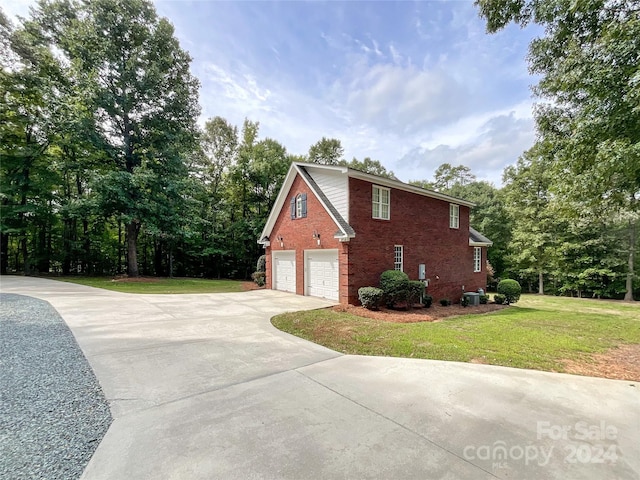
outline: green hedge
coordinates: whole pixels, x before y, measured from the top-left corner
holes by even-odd
[[[506,279],[499,282],[497,288],[497,292],[505,297],[506,304],[516,303],[520,298],[521,292],[522,290],[520,284],[516,280],[510,279]]]
[[[403,272],[395,270],[387,270],[382,273],[380,277],[380,289],[382,289],[384,293],[384,301],[390,308],[399,303],[407,302],[409,294],[409,278],[407,274]]]
[[[383,290],[375,287],[361,287],[358,291],[358,296],[362,306],[368,309],[373,310],[377,309],[382,302],[384,295]]]

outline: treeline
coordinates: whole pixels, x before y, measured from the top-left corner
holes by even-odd
[[[307,158],[289,155],[283,145],[272,139],[259,137],[259,123],[246,120],[240,129],[221,117],[211,118],[199,129],[198,81],[190,74],[190,56],[181,49],[170,23],[156,14],[153,4],[145,0],[84,2],[59,0],[38,3],[29,18],[16,27],[0,12],[1,70],[0,77],[0,176],[1,183],[0,272],[49,273],[99,275],[110,274],[249,278],[262,249],[256,241],[291,162]],[[309,149],[309,161],[344,164],[342,147],[337,140],[323,138]],[[378,161],[353,159],[349,165],[381,174],[387,174]]]
[[[344,165],[374,174],[396,178],[377,161],[369,159],[346,161],[340,140],[322,137],[304,156],[291,155],[277,140],[259,137],[259,123],[247,120],[239,127],[217,116],[199,127],[198,81],[190,73],[190,58],[177,42],[171,24],[157,15],[152,3],[142,0],[103,0],[92,2],[57,0],[39,3],[27,20],[14,27],[0,11],[0,187],[0,273],[107,275],[194,276],[248,279],[262,250],[256,241],[292,160]],[[583,126],[572,124],[584,108],[597,108],[582,97],[564,118],[561,107],[570,95],[554,98],[553,108],[538,108],[539,142],[504,172],[503,189],[478,180],[468,167],[442,164],[431,179],[412,183],[475,202],[471,224],[495,242],[488,254],[493,279],[516,278],[529,290],[549,293],[620,298],[639,290],[636,261],[640,168],[637,124],[640,110],[626,107],[625,96],[611,93],[625,89],[616,83],[605,90],[616,130],[591,122],[589,133],[576,138],[570,132]],[[550,90],[572,87],[549,81],[541,85]],[[492,1],[482,2],[481,13],[489,17]],[[616,37],[636,41],[640,36],[625,33]],[[620,82],[619,78],[609,74],[602,82]],[[625,130],[628,121],[636,127]]]

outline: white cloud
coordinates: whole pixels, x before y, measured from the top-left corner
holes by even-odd
[[[497,185],[501,184],[502,171],[508,165],[513,164],[524,151],[532,146],[535,140],[534,121],[531,115],[521,116],[518,111],[523,107],[519,106],[509,113],[496,113],[474,129],[464,132],[453,142],[446,142],[446,135],[441,138],[442,142],[431,146],[417,146],[408,152],[394,164],[396,173],[405,180],[416,179],[430,179],[438,166],[446,162],[455,165],[467,165],[479,179],[490,181]],[[471,118],[464,121],[468,126],[475,122]]]
[[[404,68],[397,65],[378,64],[361,71],[355,70],[352,81],[347,85],[340,84],[339,89],[344,90],[346,94],[346,105],[354,118],[361,122],[367,123],[377,128],[380,133],[390,130],[399,133],[413,133],[425,128],[432,128],[458,119],[467,112],[470,103],[469,92],[458,82],[443,70],[424,71],[411,66]]]

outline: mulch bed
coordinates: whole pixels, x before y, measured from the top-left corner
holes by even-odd
[[[415,308],[404,310],[389,309],[382,307],[378,311],[369,310],[361,306],[345,305],[340,305],[333,307],[333,310],[340,312],[346,312],[358,316],[396,323],[435,322],[447,317],[474,314],[482,314],[497,311],[508,307],[507,305],[487,304],[476,306],[463,307],[460,305],[453,305],[445,307],[434,304],[429,308]]]
[[[264,289],[266,287],[262,286],[258,286],[255,282],[251,281],[243,281],[242,284],[243,291],[248,291]]]

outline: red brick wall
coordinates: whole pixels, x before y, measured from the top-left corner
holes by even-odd
[[[266,269],[266,288],[272,288],[272,277],[271,256],[273,250],[296,250],[296,293],[304,296],[304,250],[315,249],[338,249],[339,264],[341,301],[346,302],[347,294],[348,268],[348,244],[341,244],[334,236],[338,228],[315,195],[301,177],[297,176],[294,180],[283,207],[276,221],[270,236],[270,247],[266,248],[265,252],[267,260]],[[290,216],[290,198],[303,193],[307,193],[307,217],[292,220]],[[314,230],[320,234],[321,245],[319,247],[313,236]],[[278,240],[278,236],[283,236],[283,247]]]
[[[348,303],[357,303],[357,289],[363,286],[378,286],[380,274],[385,270],[394,268],[394,245],[404,245],[404,270],[412,280],[418,279],[418,265],[424,262],[430,283],[427,291],[437,301],[442,298],[448,298],[455,302],[459,302],[464,284],[466,291],[474,291],[478,288],[484,288],[486,283],[483,262],[483,273],[473,274],[473,248],[469,246],[469,207],[460,206],[460,222],[458,230],[449,228],[449,202],[391,188],[390,203],[390,220],[372,220],[372,184],[362,180],[349,178],[349,222],[357,234],[349,243],[349,267],[351,273],[348,286]]]

